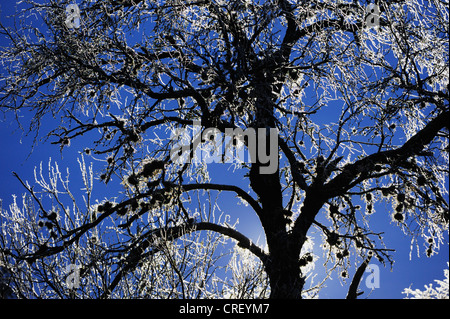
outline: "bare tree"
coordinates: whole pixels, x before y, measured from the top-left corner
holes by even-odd
[[[62,257],[75,263],[75,256],[82,256],[85,273],[102,273],[102,281],[89,280],[96,297],[145,296],[182,297],[223,293],[228,284],[205,287],[207,279],[195,274],[196,269],[213,265],[215,247],[226,236],[256,257],[260,270],[249,277],[235,276],[240,285],[231,295],[238,297],[300,298],[306,291],[305,270],[315,257],[305,250],[312,229],[320,230],[330,270],[349,267],[351,255],[362,263],[372,255],[383,263],[393,263],[389,248],[383,244],[383,233],[371,228],[370,218],[383,201],[392,207],[391,218],[407,233],[428,243],[427,254],[435,253],[448,227],[448,134],[449,112],[448,1],[381,1],[376,4],[353,1],[267,1],[177,0],[81,1],[76,7],[69,1],[48,1],[44,5],[27,0],[16,29],[1,28],[1,33],[9,38],[11,45],[0,53],[7,72],[1,83],[0,106],[18,114],[26,108],[34,112],[30,130],[41,128],[47,114],[59,119],[61,123],[46,135],[62,148],[84,135],[96,137],[85,153],[105,162],[103,171],[96,174],[103,183],[113,183],[117,176],[123,184],[123,193],[96,205],[88,201],[83,209],[75,205],[70,212],[61,205],[58,213],[48,207],[28,183],[22,181],[36,206],[25,202],[22,209],[11,208],[8,217],[16,211],[29,214],[18,227],[27,227],[28,238],[2,236],[2,257],[10,263],[25,261],[28,272],[21,272],[23,286],[53,281],[32,276],[37,273],[56,277],[57,268],[50,265]],[[235,163],[237,169],[246,171],[244,188],[240,174],[235,184],[226,185],[210,180],[207,163],[177,162],[170,153],[192,158],[196,149],[208,149],[208,139],[192,140],[189,148],[178,148],[180,141],[167,132],[187,131],[200,121],[202,132],[211,127],[223,133],[228,129],[255,129],[255,139],[242,139],[248,149],[255,140],[258,155],[248,163]],[[208,197],[230,191],[254,210],[264,230],[267,249],[258,246],[229,224],[213,218],[210,211],[221,201],[204,204]],[[266,156],[274,141],[263,137],[277,128],[276,172],[265,173]],[[88,242],[103,227],[110,235],[108,240],[98,237],[101,248]],[[129,290],[134,276],[146,277],[141,291]],[[59,193],[38,180],[57,205]],[[203,250],[201,231],[209,233],[208,243]],[[200,251],[209,258],[201,261],[192,251]],[[53,294],[64,297],[59,287],[51,287]],[[51,223],[44,232],[37,223]],[[148,257],[161,258],[149,266]],[[250,277],[252,288],[244,286]]]
[[[0,262],[5,268],[9,284],[4,287],[14,288],[15,294],[21,298],[211,298],[225,294],[231,297],[267,297],[267,280],[260,264],[255,259],[247,258],[243,266],[242,256],[235,250],[228,270],[216,272],[219,263],[226,265],[229,258],[224,246],[227,241],[216,233],[229,234],[239,239],[239,235],[229,223],[229,216],[206,216],[211,213],[214,207],[207,207],[199,218],[211,222],[169,221],[173,217],[168,206],[155,208],[144,218],[142,214],[145,204],[134,199],[117,204],[109,200],[93,203],[94,174],[92,164],[88,168],[82,156],[80,164],[85,192],[81,201],[69,188],[69,174],[65,178],[56,163],[49,162],[47,178],[41,163],[40,169],[35,171],[37,189],[17,177],[28,191],[20,200],[16,198],[8,210],[2,211],[1,256]],[[130,206],[130,211],[118,208],[117,216],[109,216],[106,210],[119,205]],[[239,284],[238,277],[253,274],[259,281]],[[203,234],[198,231],[211,229],[218,231]]]

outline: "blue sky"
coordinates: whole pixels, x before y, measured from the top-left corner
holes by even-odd
[[[4,210],[11,203],[13,194],[21,194],[25,191],[17,179],[13,177],[12,171],[18,172],[22,179],[27,180],[32,184],[34,180],[33,169],[42,162],[45,168],[50,157],[59,164],[60,168],[64,171],[66,167],[70,167],[74,188],[80,187],[80,180],[77,158],[87,145],[89,141],[89,137],[74,140],[61,154],[59,145],[53,145],[48,142],[38,142],[32,153],[30,150],[33,143],[33,134],[26,136],[17,126],[14,117],[10,115],[5,117],[0,116],[0,196]],[[438,255],[427,258],[423,246],[418,259],[416,251],[410,255],[410,248],[411,238],[403,234],[399,228],[391,222],[390,213],[386,210],[383,217],[382,209],[378,209],[380,217],[375,221],[374,229],[385,232],[384,239],[387,247],[397,250],[392,254],[395,262],[392,272],[389,266],[385,268],[376,261],[371,261],[380,266],[380,287],[373,291],[369,298],[403,298],[401,291],[411,285],[413,289],[418,288],[422,289],[424,285],[443,278],[443,269],[447,267],[449,259],[449,252],[447,244],[442,247]],[[231,215],[232,220],[239,218],[238,230],[247,235],[254,241],[263,241],[262,229],[256,216],[249,208],[242,205],[234,205],[234,194],[223,194],[221,198],[222,210]],[[347,280],[346,285],[342,286],[340,277],[334,276],[320,293],[320,298],[344,298],[351,280]],[[242,178],[235,178],[243,172],[232,173],[227,164],[210,164],[215,166],[213,177],[215,182],[234,183]],[[0,0],[0,16],[2,23],[6,23],[5,17],[14,11],[15,1]],[[315,247],[314,252],[320,257],[316,264],[316,270],[318,274],[317,282],[323,274],[323,265],[324,259],[320,247]],[[98,189],[99,201],[111,190],[101,186],[95,185]],[[364,286],[366,272],[359,288],[367,293],[368,289]],[[31,114],[22,113],[24,126]],[[52,120],[48,120],[46,126],[50,127]],[[5,44],[0,37],[0,45]],[[350,269],[351,277],[355,269]],[[97,163],[96,168],[102,168]],[[318,232],[315,236],[320,239]],[[446,240],[448,244],[448,235]]]

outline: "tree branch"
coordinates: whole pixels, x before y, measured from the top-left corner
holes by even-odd
[[[346,299],[357,299],[358,295],[359,295],[362,294],[357,292],[358,287],[366,268],[369,263],[372,256],[369,256],[358,268],[354,276],[350,285]]]
[[[285,141],[280,137],[278,140],[281,149],[287,158],[289,162],[293,179],[302,190],[307,190],[308,186],[303,176],[300,172],[297,161],[294,154]]]
[[[201,184],[188,184],[182,186],[185,191],[195,190],[202,189],[207,190],[232,191],[236,193],[240,197],[249,203],[250,205],[255,211],[258,215],[262,212],[262,208],[255,199],[242,189],[240,187],[233,185],[227,185],[207,183]]]
[[[102,294],[101,298],[107,298],[118,284],[125,274],[133,270],[144,256],[152,255],[160,251],[160,248],[158,247],[157,240],[162,239],[166,241],[172,241],[185,235],[197,231],[203,231],[201,230],[212,231],[224,235],[237,241],[240,247],[247,249],[260,259],[264,264],[266,261],[268,256],[261,248],[254,244],[246,236],[232,228],[223,226],[209,222],[204,222],[194,223],[192,219],[188,223],[181,225],[168,228],[161,228],[154,230],[152,230],[141,236],[141,240],[137,241],[138,245],[130,251],[123,267],[113,280],[107,290]],[[145,250],[150,247],[154,248],[144,255]]]
[[[370,178],[370,173],[373,172],[376,164],[390,164],[403,161],[412,156],[418,155],[423,150],[425,146],[432,142],[440,130],[447,126],[448,129],[448,123],[450,119],[449,111],[447,111],[442,113],[432,120],[421,130],[412,137],[402,146],[396,149],[379,152],[370,155],[351,164],[346,165],[342,170],[342,172],[324,186],[328,198],[334,197],[349,189],[352,181],[361,175],[368,174],[366,178]]]
[[[200,222],[193,225],[193,231],[199,231],[204,230],[213,231],[221,234],[233,239],[237,241],[239,246],[243,248],[247,249],[260,259],[264,264],[267,260],[267,255],[260,247],[256,245],[247,237],[241,233],[232,228],[223,226],[209,222]]]

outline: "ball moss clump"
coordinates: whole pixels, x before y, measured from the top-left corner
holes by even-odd
[[[395,221],[402,222],[404,221],[404,215],[402,213],[398,212],[396,212],[395,214],[394,212],[393,218]]]
[[[406,195],[403,193],[398,193],[397,196],[397,200],[400,202],[404,202],[406,198]]]
[[[129,184],[135,186],[139,184],[139,180],[135,174],[132,174],[128,176],[127,181]]]
[[[419,175],[421,176],[418,176],[417,180],[417,184],[420,186],[424,186],[426,182],[426,179],[424,175]]]

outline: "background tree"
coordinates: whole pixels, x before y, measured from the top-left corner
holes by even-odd
[[[425,290],[422,291],[418,289],[412,290],[411,287],[404,289],[403,293],[406,294],[405,299],[449,299],[449,269],[444,269],[444,275],[446,277],[442,280],[434,280],[438,286],[434,287],[433,288],[433,284],[425,285]]]
[[[2,266],[0,266],[0,299],[15,299],[15,296],[9,282],[10,274],[8,270]]]
[[[330,269],[349,266],[351,255],[361,262],[374,256],[381,262],[393,263],[389,248],[384,245],[382,233],[372,229],[370,219],[383,201],[392,207],[392,220],[411,236],[425,239],[429,256],[437,251],[448,228],[448,134],[449,112],[448,4],[444,1],[381,1],[374,7],[363,1],[148,1],[79,1],[79,26],[66,9],[69,1],[49,1],[43,4],[27,1],[16,29],[1,28],[12,44],[1,52],[7,73],[1,83],[0,107],[18,113],[28,108],[34,114],[29,131],[40,129],[49,114],[61,122],[46,135],[62,149],[83,136],[96,136],[84,152],[104,161],[103,172],[94,172],[103,183],[123,182],[123,191],[96,205],[86,196],[83,209],[73,197],[73,210],[58,202],[57,179],[70,197],[66,182],[54,168],[48,183],[37,177],[44,194],[51,196],[59,211],[46,205],[34,188],[22,181],[28,192],[21,209],[16,204],[2,216],[9,221],[2,231],[2,257],[9,265],[27,265],[20,274],[23,296],[29,296],[33,282],[51,284],[52,278],[35,279],[32,274],[50,273],[57,278],[56,259],[73,260],[82,256],[82,274],[92,274],[93,297],[138,296],[143,291],[130,292],[128,282],[136,276],[152,282],[142,282],[158,292],[145,296],[186,297],[194,290],[199,297],[224,293],[224,289],[205,285],[195,271],[213,263],[215,242],[224,236],[236,240],[239,247],[252,253],[263,271],[254,274],[256,293],[234,293],[236,297],[265,296],[276,298],[299,298],[305,290],[305,274],[314,257],[306,248],[312,228],[320,229]],[[262,174],[265,161],[257,157],[253,163],[237,164],[236,183],[226,185],[210,180],[206,163],[175,163],[169,152],[180,144],[168,133],[180,128],[187,130],[199,120],[203,129],[252,128],[278,128],[279,161],[276,173]],[[216,193],[231,192],[253,209],[264,230],[267,249],[258,246],[223,220],[214,219],[211,211],[218,203],[204,201]],[[87,194],[95,174],[82,166]],[[92,236],[100,240],[97,257],[93,258]],[[200,261],[192,252],[197,249],[210,259]],[[53,294],[68,295],[60,287],[49,287]],[[205,232],[211,236],[204,247],[199,232]],[[198,148],[207,148],[208,141],[202,140]],[[155,277],[156,270],[170,269]],[[108,230],[108,238],[99,238]]]

